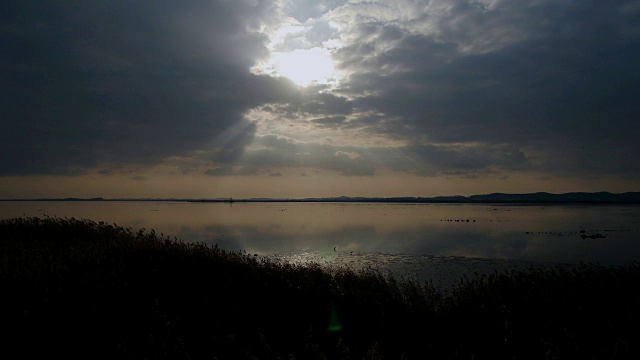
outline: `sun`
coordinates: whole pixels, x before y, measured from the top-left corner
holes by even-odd
[[[330,52],[326,49],[318,47],[307,49],[297,49],[287,52],[272,52],[269,60],[253,69],[258,73],[286,77],[299,86],[304,87],[315,84],[329,84],[336,81],[338,78]]]

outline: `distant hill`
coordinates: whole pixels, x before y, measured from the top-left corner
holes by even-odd
[[[405,203],[640,203],[640,192],[613,193],[607,192],[597,192],[593,193],[581,192],[577,192],[558,194],[543,192],[516,194],[500,193],[495,193],[479,195],[465,196],[458,195],[454,196],[420,197],[400,197],[378,198],[350,197],[312,198],[290,201],[313,201],[354,202],[382,202]]]
[[[166,198],[126,198],[110,199],[101,197],[86,199],[82,198],[46,199],[0,199],[0,201],[158,201],[181,202],[307,202],[358,202],[381,203],[573,203],[596,204],[618,203],[623,204],[640,204],[640,192],[611,193],[607,192],[576,192],[557,194],[542,192],[520,194],[496,193],[466,196],[457,195],[451,196],[421,197],[349,197],[345,196],[335,197],[307,198],[298,199],[288,198],[257,198],[243,199],[221,198],[210,199]]]
[[[629,203],[640,202],[640,192],[629,192],[616,194],[607,192],[585,193],[587,192],[576,192],[560,194],[555,194],[543,192],[519,194],[511,194],[497,193],[482,195],[474,195],[467,198],[472,202],[541,202],[546,203],[550,202],[554,203]]]

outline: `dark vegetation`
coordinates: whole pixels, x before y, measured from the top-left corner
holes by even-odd
[[[584,264],[573,269],[560,268],[496,274],[465,281],[449,294],[439,294],[429,286],[391,279],[372,271],[357,273],[345,270],[327,270],[315,265],[303,267],[277,263],[200,244],[187,244],[155,233],[85,220],[49,218],[19,218],[0,221],[0,296],[1,356],[5,358],[46,358],[189,359],[597,359],[640,358],[640,264],[634,263],[624,267],[604,267]]]

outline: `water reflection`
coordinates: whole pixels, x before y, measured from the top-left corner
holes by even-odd
[[[182,203],[137,202],[0,202],[0,217],[29,216],[48,216],[87,218],[135,228],[152,229],[185,241],[213,243],[230,250],[242,250],[260,255],[279,254],[322,254],[326,257],[339,256],[362,256],[370,254],[477,258],[500,260],[575,263],[579,261],[621,264],[640,259],[639,230],[640,206],[517,206],[420,204],[403,205],[393,204],[291,203]]]

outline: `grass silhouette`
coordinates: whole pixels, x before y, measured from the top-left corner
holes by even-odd
[[[145,229],[137,230],[89,220],[50,218],[11,218],[0,221],[0,324],[3,335],[0,351],[4,358],[25,358],[61,356],[66,358],[173,359],[459,359],[481,358],[502,359],[588,358],[607,359],[639,358],[640,331],[637,326],[640,315],[640,267],[637,262],[621,268],[582,264],[574,269],[559,268],[502,273],[469,279],[448,294],[441,294],[428,284],[400,281],[371,270],[356,272],[344,269],[328,270],[315,265],[304,266],[278,263],[201,244],[186,243]]]

